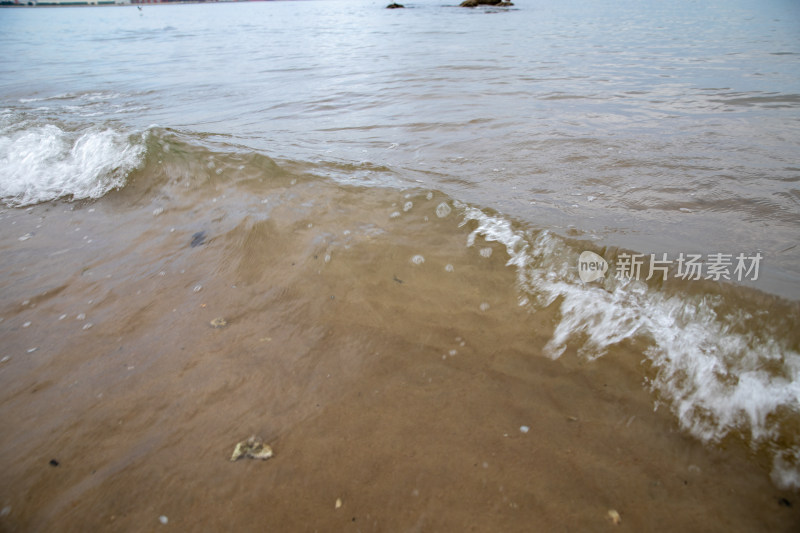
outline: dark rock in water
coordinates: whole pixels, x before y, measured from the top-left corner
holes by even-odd
[[[55,467],[59,466],[60,462],[55,459],[51,459],[49,462],[50,465],[54,467]]]
[[[464,0],[460,5],[460,7],[476,7],[479,5],[489,5],[493,6],[506,7],[513,6],[514,4],[507,0]]]
[[[396,3],[392,3],[387,6],[387,9],[391,9],[404,8],[404,5],[403,5]]]
[[[193,234],[190,244],[192,248],[205,244],[206,233],[203,231]]]

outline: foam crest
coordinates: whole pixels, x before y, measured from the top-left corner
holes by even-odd
[[[517,285],[534,307],[543,308],[558,302],[560,318],[544,351],[551,358],[559,358],[571,343],[578,346],[578,355],[592,360],[604,356],[609,348],[627,339],[635,338],[648,344],[644,353],[656,374],[647,383],[658,402],[668,405],[685,431],[705,442],[718,442],[729,436],[743,437],[752,448],[766,451],[773,459],[772,480],[782,488],[800,488],[800,436],[794,431],[800,411],[800,354],[775,331],[764,324],[750,329],[738,327],[751,314],[726,312],[726,299],[718,294],[691,295],[686,293],[671,295],[638,281],[622,281],[609,277],[603,285],[585,284],[579,280],[575,266],[580,251],[572,249],[564,240],[546,231],[534,234],[515,229],[509,221],[473,208],[463,207],[464,223],[478,223],[467,239],[468,246],[474,246],[477,237],[504,244],[510,257],[507,264],[517,268]]]
[[[65,197],[73,199],[99,198],[112,189],[122,187],[129,173],[141,164],[145,150],[144,143],[131,142],[129,135],[109,129],[77,133],[66,131],[52,124],[25,127],[19,130],[3,132],[0,136],[0,197],[7,206],[24,206]]]

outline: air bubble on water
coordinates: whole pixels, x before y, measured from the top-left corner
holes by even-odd
[[[193,292],[195,292],[196,293],[201,291],[203,287],[201,285],[197,285],[193,287]]]
[[[391,213],[389,218],[391,219],[400,217],[401,215],[402,214],[398,211],[394,211],[396,212]]]
[[[293,179],[290,181],[290,185],[295,185],[297,183],[297,179]]]
[[[3,356],[1,360],[0,358],[0,363],[4,363],[10,360],[10,356]]]
[[[407,212],[413,208],[413,202],[409,201],[404,204],[403,211]]]
[[[489,303],[485,302],[482,302],[479,307],[481,311],[487,311],[490,307]]]
[[[519,298],[518,305],[522,307],[525,306],[527,306],[529,303],[529,299],[527,296],[523,296]]]
[[[165,277],[166,273],[165,271],[160,271],[158,274],[158,275],[163,277],[164,275]]]
[[[447,264],[445,267],[445,271],[449,272],[453,272],[454,270],[454,268],[452,264]]]
[[[28,321],[22,324],[23,329],[24,328],[26,328],[30,326],[32,322]]]
[[[83,325],[82,330],[86,330],[90,329],[93,325],[92,323],[85,323],[87,324]]]
[[[214,161],[209,161],[207,164],[207,168],[212,169],[216,168],[214,167],[216,166]]]
[[[452,357],[456,355],[457,355],[457,350],[453,349],[452,348],[449,352],[449,355]]]
[[[438,205],[436,209],[436,213],[439,218],[444,218],[448,216],[450,214],[451,210],[450,206],[445,202],[443,202]]]
[[[27,350],[27,353],[32,353],[38,350],[38,347],[34,347]]]
[[[25,300],[22,302],[22,306],[27,306],[30,302],[30,300]]]
[[[153,216],[157,216],[163,213],[164,212],[164,208],[163,207],[159,207],[155,209],[152,211]]]
[[[324,262],[327,263],[329,263],[331,260],[331,256],[330,254],[326,254],[324,258]]]
[[[487,247],[480,249],[480,255],[485,258],[489,258],[492,254],[493,252],[492,248],[488,247]]]
[[[411,258],[411,262],[414,264],[419,265],[423,264],[425,262],[425,258],[421,255],[416,255]]]
[[[307,226],[308,229],[311,229],[313,227],[313,223],[309,223]]]
[[[63,314],[57,319],[60,321],[66,319],[68,315],[67,314]]]
[[[33,236],[33,233],[28,233],[18,238],[19,241],[25,241],[29,239]]]
[[[85,313],[81,313],[77,315],[76,316],[76,320],[85,320],[86,316]]]
[[[524,425],[520,426],[520,430],[523,434],[528,433],[528,431],[531,429],[527,426]]]
[[[428,200],[431,200],[433,198],[433,194],[432,192],[428,192],[426,196],[427,201]]]

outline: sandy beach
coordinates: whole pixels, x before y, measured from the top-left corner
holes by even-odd
[[[4,353],[14,354],[0,365],[0,424],[7,429],[0,437],[2,526],[4,531],[154,531],[161,527],[182,530],[351,531],[604,531],[791,531],[799,523],[797,494],[776,489],[768,480],[768,459],[756,457],[737,439],[710,448],[680,431],[668,409],[653,410],[653,397],[642,385],[641,347],[629,342],[600,360],[588,361],[571,351],[554,361],[541,353],[553,330],[554,314],[520,307],[506,252],[494,242],[464,248],[469,229],[452,216],[438,220],[433,209],[443,200],[421,191],[370,193],[288,175],[267,187],[253,183],[225,191],[226,217],[208,217],[193,228],[192,206],[223,202],[212,184],[161,212],[141,180],[99,202],[49,204],[3,212],[2,248],[6,275],[0,331]],[[229,460],[236,442],[257,434],[275,449],[271,460]],[[264,201],[273,208],[268,219],[246,214],[250,206]],[[409,200],[416,205],[399,220],[386,216]],[[209,325],[218,316],[227,322],[221,329]],[[424,264],[410,260],[422,252]]]

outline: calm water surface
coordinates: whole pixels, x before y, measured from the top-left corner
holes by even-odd
[[[275,158],[307,163],[314,172],[353,182],[407,185],[416,180],[460,199],[490,207],[540,227],[571,229],[604,245],[622,246],[645,253],[752,253],[760,249],[764,255],[759,289],[799,297],[798,232],[800,109],[800,6],[789,1],[632,2],[571,2],[564,4],[522,0],[514,10],[460,10],[436,1],[424,0],[401,10],[384,10],[379,2],[326,1],[176,6],[82,10],[5,10],[0,13],[2,100],[7,122],[52,121],[71,131],[102,123],[126,132],[154,125],[199,133],[216,142],[248,147]]]

